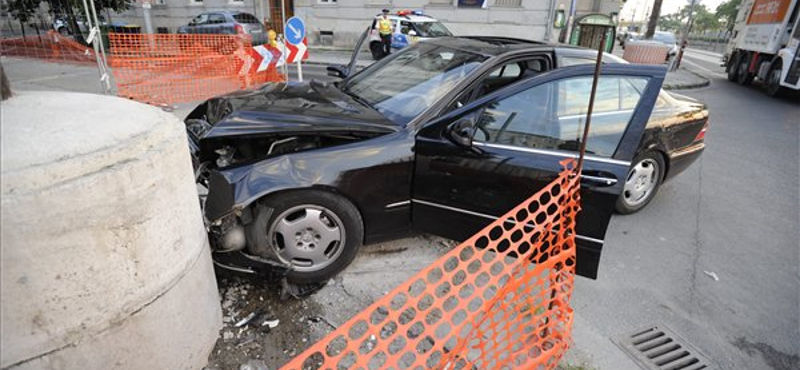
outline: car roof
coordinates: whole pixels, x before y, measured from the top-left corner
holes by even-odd
[[[560,44],[529,40],[505,37],[487,36],[459,36],[455,37],[439,37],[424,41],[430,43],[474,53],[490,57],[505,54],[510,52],[526,50],[573,50],[577,52],[591,52],[591,50],[573,45]]]
[[[426,15],[417,15],[413,14],[403,15],[393,14],[389,14],[388,17],[391,20],[407,20],[413,22],[438,22],[438,20],[430,16]],[[378,18],[382,16],[382,14],[379,14],[374,17]]]

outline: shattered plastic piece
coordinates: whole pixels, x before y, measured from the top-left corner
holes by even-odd
[[[266,320],[260,325],[263,326],[267,326],[271,329],[272,329],[276,328],[279,324],[280,320],[276,319],[274,320]]]
[[[253,312],[235,324],[235,327],[241,327],[247,324],[251,321],[258,316],[258,312]]]
[[[720,280],[718,276],[715,272],[704,271],[704,275],[705,274],[716,281],[718,281]]]
[[[290,283],[285,278],[281,280],[281,299],[284,300],[288,299],[289,295],[297,299],[310,295],[324,287],[328,282],[302,285],[298,285]]]
[[[251,359],[250,359],[239,367],[239,370],[269,370],[268,366],[266,364],[263,360]]]

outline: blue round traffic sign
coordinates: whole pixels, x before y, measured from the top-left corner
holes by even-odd
[[[297,45],[301,43],[305,37],[305,26],[303,20],[296,17],[292,17],[287,20],[284,32],[285,37],[286,41],[293,45]]]

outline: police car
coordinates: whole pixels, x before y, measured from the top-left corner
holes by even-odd
[[[388,18],[392,23],[393,32],[392,41],[392,50],[400,49],[415,43],[421,40],[438,37],[452,36],[452,34],[443,24],[433,17],[426,15],[421,11],[402,10],[394,14],[389,14]],[[385,56],[382,49],[380,38],[377,28],[377,21],[383,14],[378,14],[373,20],[370,30],[370,50],[374,59],[378,60]]]

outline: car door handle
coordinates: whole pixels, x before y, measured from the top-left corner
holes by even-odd
[[[611,186],[615,185],[618,181],[615,177],[601,176],[590,175],[582,174],[581,177],[581,182],[586,185],[603,186]]]

